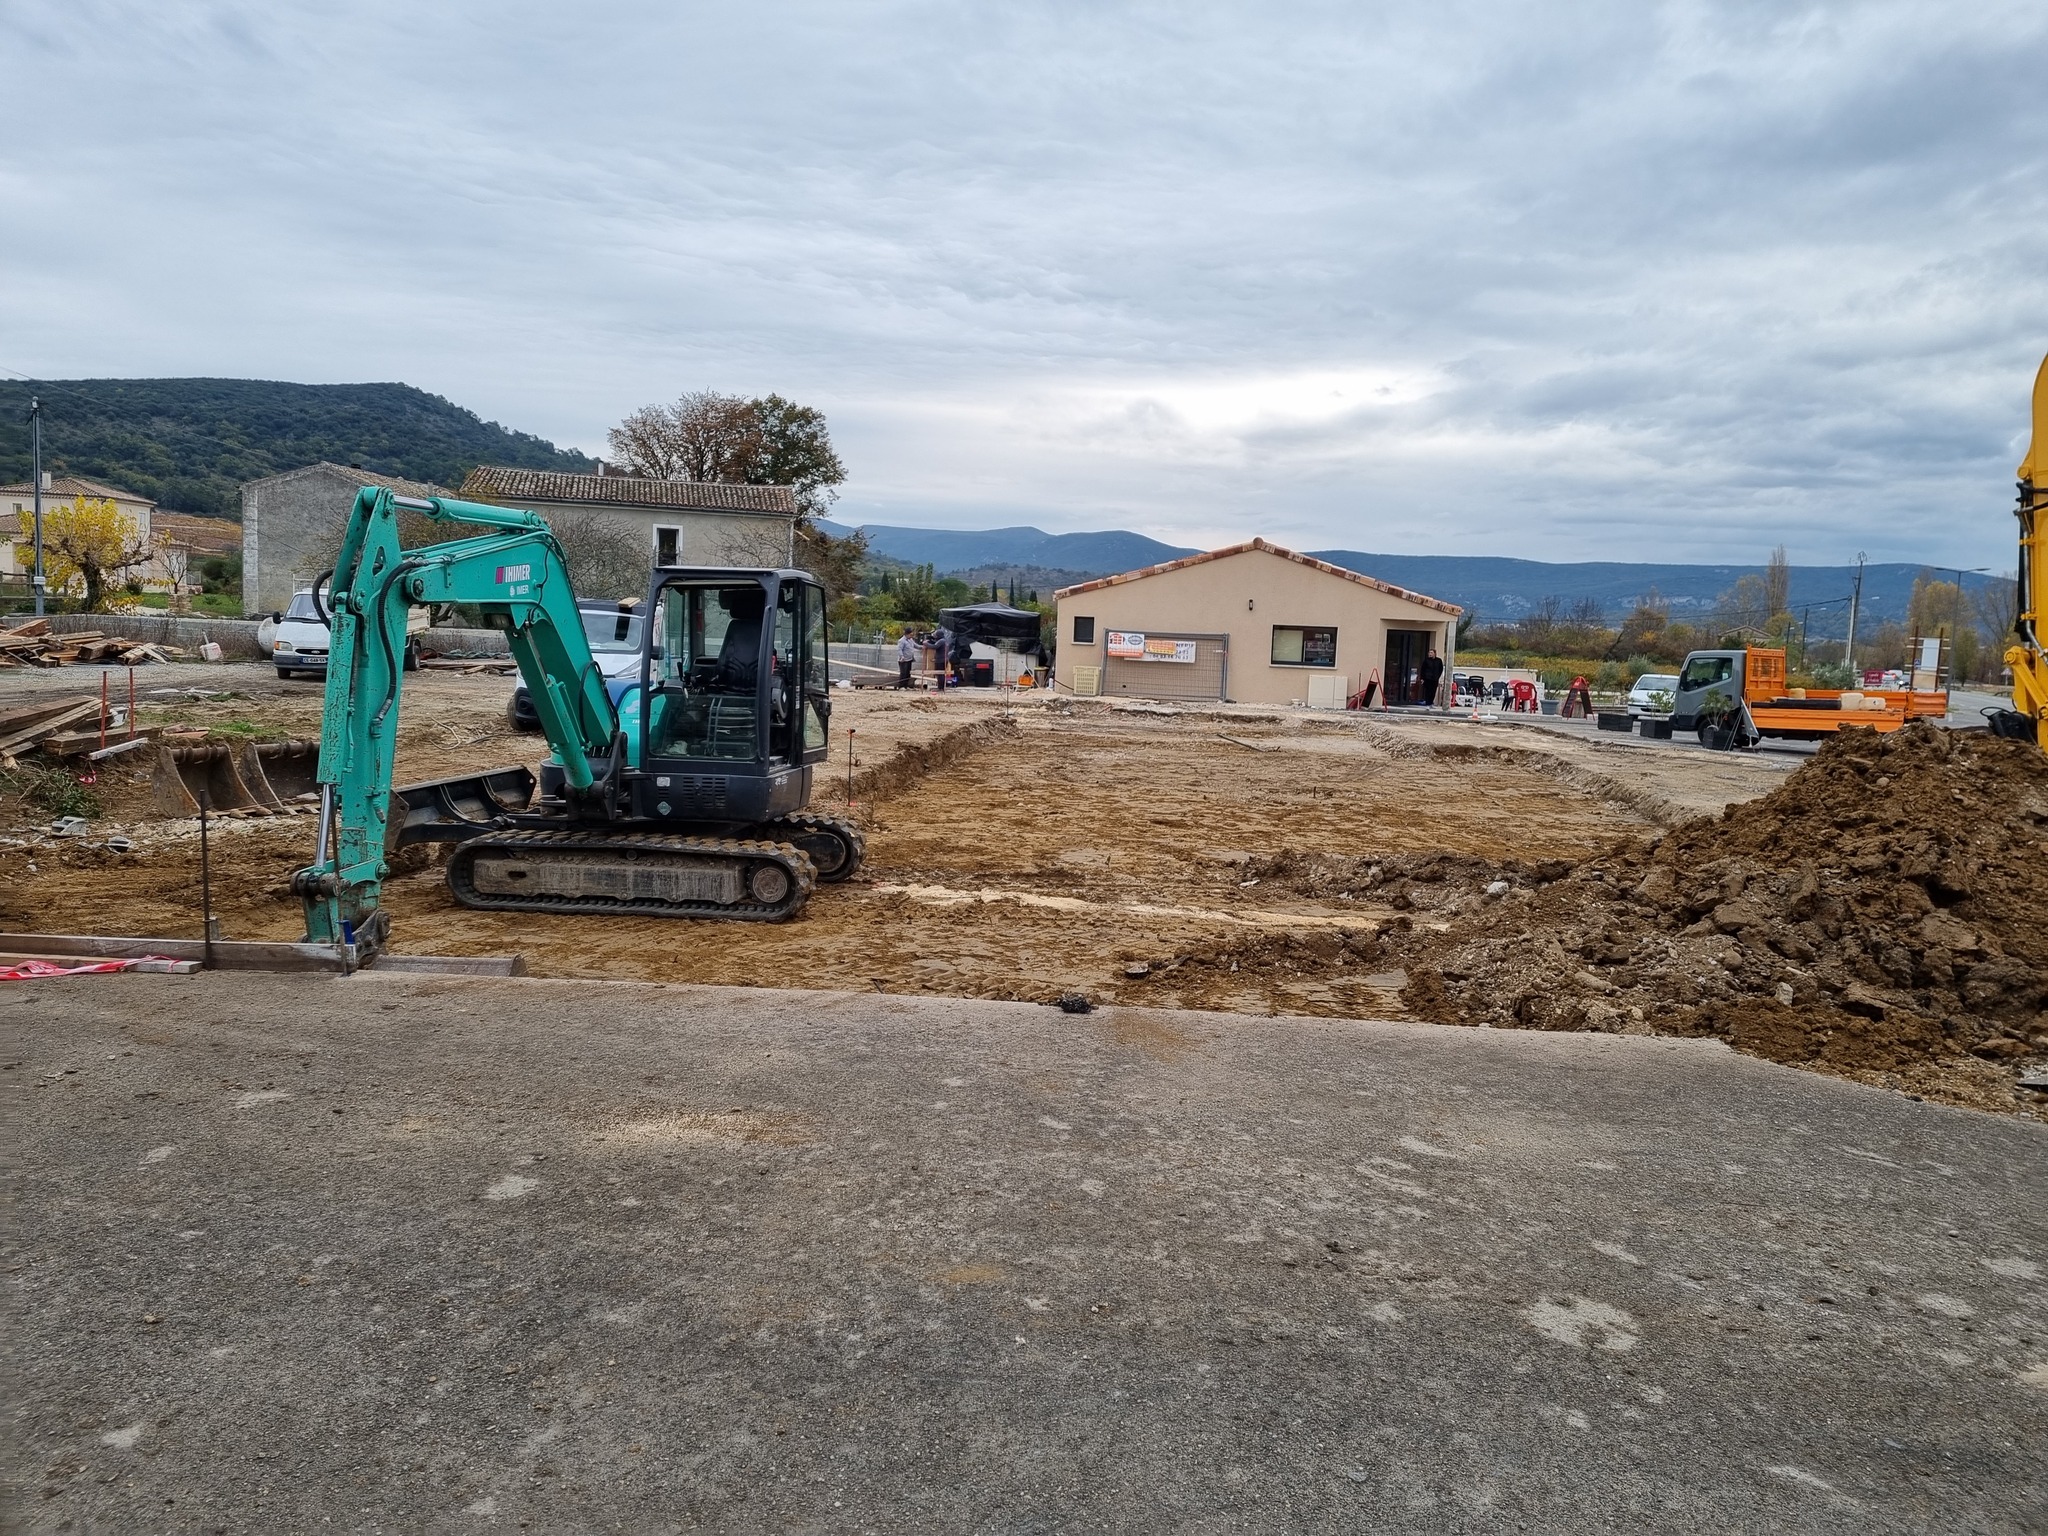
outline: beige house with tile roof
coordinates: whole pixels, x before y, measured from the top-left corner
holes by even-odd
[[[46,517],[54,507],[80,497],[113,501],[118,511],[134,522],[142,539],[151,538],[156,505],[151,499],[131,491],[85,477],[46,473],[47,483],[41,500]],[[0,575],[17,576],[29,574],[34,560],[29,550],[34,503],[33,482],[27,481],[0,486]]]
[[[1072,693],[1172,700],[1337,706],[1372,686],[1372,704],[1425,704],[1418,676],[1432,648],[1450,672],[1460,607],[1257,539],[1248,542],[1069,587],[1055,594],[1059,616],[1055,685]]]

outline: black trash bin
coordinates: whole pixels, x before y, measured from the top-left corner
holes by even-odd
[[[971,660],[966,680],[970,685],[980,687],[989,687],[994,685],[994,661],[985,657]]]

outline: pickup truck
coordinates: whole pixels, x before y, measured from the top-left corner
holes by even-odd
[[[1672,729],[1697,731],[1702,744],[1719,749],[1753,745],[1760,739],[1819,740],[1846,727],[1862,727],[1883,733],[1898,729],[1914,718],[1943,718],[1949,709],[1946,691],[1876,690],[1829,690],[1786,687],[1786,652],[1778,648],[1689,652],[1676,684]]]

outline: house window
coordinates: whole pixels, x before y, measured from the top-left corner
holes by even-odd
[[[1274,665],[1280,665],[1334,668],[1336,661],[1337,631],[1334,627],[1274,626],[1272,632],[1271,660]]]
[[[1074,619],[1073,636],[1074,643],[1082,645],[1092,645],[1096,640],[1095,629],[1096,621],[1094,617],[1082,617],[1078,616]]]
[[[680,530],[679,526],[656,525],[654,529],[655,557],[654,562],[657,567],[675,567],[680,565]]]

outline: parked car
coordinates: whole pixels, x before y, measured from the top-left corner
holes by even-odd
[[[275,616],[270,656],[280,678],[288,679],[302,673],[325,676],[332,640],[328,624],[321,619],[312,588],[297,591],[286,610]],[[421,638],[432,621],[428,609],[416,607],[408,611],[406,643],[402,660],[404,671],[418,670]]]
[[[592,654],[605,678],[616,703],[621,689],[614,685],[638,678],[644,614],[616,601],[600,599],[579,599],[577,603]],[[515,689],[506,709],[509,723],[516,731],[533,732],[542,728],[525,684],[521,682]]]
[[[1644,674],[1636,679],[1627,696],[1627,712],[1632,716],[1665,714],[1670,712],[1679,681],[1676,674]],[[1654,696],[1665,695],[1661,699]]]

